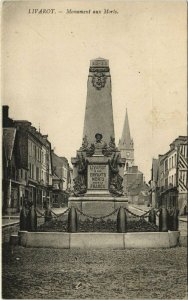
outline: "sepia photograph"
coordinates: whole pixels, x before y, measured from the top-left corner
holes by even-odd
[[[1,173],[2,177],[1,200],[1,227],[2,274],[1,299],[187,299],[187,276],[188,166],[187,101],[187,2],[183,0],[116,0],[61,0],[38,0],[26,1],[9,0],[1,2],[1,98],[2,108]]]

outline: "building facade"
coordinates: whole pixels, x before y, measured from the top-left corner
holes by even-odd
[[[3,198],[2,205],[3,203],[2,209],[3,213],[19,212],[19,205],[24,195],[23,191],[25,188],[26,182],[24,182],[24,178],[20,176],[23,171],[19,166],[18,162],[16,158],[16,135],[17,133],[15,128],[11,128],[5,127],[3,130],[3,147],[2,151],[3,157],[2,184],[2,192]]]
[[[37,131],[30,122],[22,120],[13,120],[8,117],[8,107],[4,105],[3,110],[3,198],[3,212],[8,213],[14,213],[20,210],[20,206],[22,206],[25,201],[32,201],[35,206],[42,208],[52,200],[52,168],[51,149],[51,145],[46,136]]]
[[[123,180],[124,190],[125,193],[128,197],[128,201],[131,203],[139,204],[143,204],[143,199],[148,199],[148,196],[146,197],[142,195],[146,195],[149,192],[145,189],[146,187],[144,183],[143,173],[139,171],[138,166],[135,166],[134,161],[134,143],[130,133],[130,129],[127,108],[126,111],[123,129],[121,138],[119,141],[118,147],[121,153],[121,157],[125,162],[124,177],[124,182]]]
[[[178,136],[170,145],[170,150],[163,155],[159,155],[158,159],[154,159],[152,165],[152,171],[151,184],[153,188],[152,193],[152,197],[156,199],[152,203],[152,207],[159,207],[163,206],[168,207],[172,207],[176,206],[179,210],[181,214],[185,214],[187,210],[187,196],[188,186],[187,182],[188,162],[187,153],[188,149],[187,136]]]
[[[65,206],[68,202],[68,197],[70,192],[71,182],[71,170],[68,161],[65,157],[61,157],[54,153],[54,149],[51,152],[52,157],[53,171],[53,206]]]
[[[130,168],[129,166],[124,174],[124,185],[126,193],[127,193],[128,199],[130,203],[141,204],[140,201],[140,193],[143,187],[143,173],[139,171],[137,166],[131,166]]]

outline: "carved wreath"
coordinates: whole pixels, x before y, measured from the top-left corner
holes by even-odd
[[[106,80],[106,76],[101,72],[95,72],[93,75],[92,82],[93,86],[98,90],[99,90],[105,86]]]

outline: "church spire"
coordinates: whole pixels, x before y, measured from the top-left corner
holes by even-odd
[[[130,131],[128,115],[127,109],[126,107],[126,111],[124,125],[122,133],[122,136],[120,140],[119,139],[119,144],[118,146],[121,153],[121,157],[125,159],[126,161],[126,168],[134,165],[134,145],[132,137],[131,139]]]
[[[130,131],[129,122],[127,108],[126,109],[126,113],[125,117],[123,130],[122,132],[122,136],[120,140],[120,143],[119,143],[121,147],[123,146],[127,148],[128,149],[132,149],[133,147],[133,140],[131,138]]]
[[[130,130],[128,117],[127,108],[126,109],[126,113],[125,117],[123,130],[122,133],[121,142],[124,144],[130,144],[131,141]]]

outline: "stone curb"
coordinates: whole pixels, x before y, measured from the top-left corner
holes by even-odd
[[[182,248],[183,247],[187,247],[187,244],[188,236],[182,235],[181,237],[180,235],[179,244]]]
[[[71,249],[75,248],[86,249],[102,249],[106,248],[113,249],[119,249],[142,248],[168,248],[175,247],[179,245],[180,233],[179,231],[157,232],[145,232],[137,233],[139,232],[129,233],[75,233],[53,232],[35,232],[19,231],[18,235],[19,239],[19,244],[24,247],[45,248],[58,248]],[[12,240],[16,240],[15,236]]]

